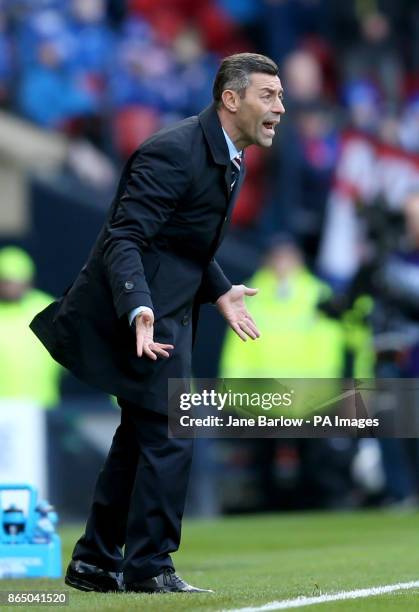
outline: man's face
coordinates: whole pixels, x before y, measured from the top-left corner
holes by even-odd
[[[270,147],[275,133],[275,128],[279,124],[281,115],[285,112],[282,98],[283,90],[279,77],[261,73],[254,73],[250,75],[250,85],[246,88],[244,97],[241,99],[237,93],[237,109],[234,115],[234,121],[236,129],[240,132],[240,139],[245,145],[256,144],[263,147]]]
[[[0,301],[11,302],[16,302],[22,299],[29,288],[29,284],[11,279],[0,278]]]

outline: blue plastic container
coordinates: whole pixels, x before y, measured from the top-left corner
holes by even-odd
[[[0,579],[13,578],[33,578],[37,577],[56,578],[61,577],[61,541],[55,530],[58,518],[52,506],[45,500],[38,502],[38,496],[36,488],[27,484],[0,484]],[[5,508],[4,493],[11,491],[23,491],[27,493],[28,500],[26,513],[14,503]]]

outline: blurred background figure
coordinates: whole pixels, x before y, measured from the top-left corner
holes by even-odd
[[[371,82],[360,80],[354,80],[347,83],[344,95],[345,102],[348,110],[348,126],[353,129],[365,134],[375,136],[378,132],[383,109],[378,89]]]
[[[10,246],[0,249],[0,398],[4,399],[11,398],[32,401],[42,407],[47,408],[57,407],[60,397],[60,388],[61,367],[46,353],[28,329],[28,325],[39,308],[43,308],[51,302],[53,297],[33,287],[35,272],[34,262],[26,252],[16,247]]]
[[[82,121],[87,117],[93,118],[99,111],[100,98],[92,83],[87,80],[89,56],[86,49],[77,48],[83,41],[82,34],[71,33],[70,25],[62,16],[51,11],[41,11],[33,16],[28,24],[24,24],[20,33],[20,49],[23,56],[21,79],[18,92],[18,103],[22,113],[35,122],[45,127],[59,129],[64,131],[71,130],[72,122]],[[79,68],[82,61],[85,69]],[[76,39],[79,45],[73,44]]]
[[[274,142],[270,163],[269,197],[263,220],[263,230],[266,234],[275,232],[288,236],[299,244],[308,259],[310,265],[313,266],[317,256],[319,241],[324,222],[327,198],[331,187],[339,143],[335,112],[324,96],[322,72],[318,60],[311,52],[301,50],[294,52],[287,56],[284,62],[284,86],[287,92],[287,112]]]
[[[5,10],[4,2],[0,2],[0,107],[7,105],[10,101],[13,69],[12,60],[12,44],[7,25],[7,14]]]
[[[387,104],[396,107],[402,99],[403,69],[400,51],[394,43],[392,28],[389,18],[384,13],[372,11],[365,14],[360,20],[360,40],[347,51],[343,65],[344,77],[345,81],[359,80],[373,83],[379,88]]]
[[[84,263],[112,198],[120,166],[146,138],[157,130],[200,110],[211,101],[212,81],[221,56],[240,51],[261,51],[279,62],[286,109],[270,152],[252,146],[246,153],[247,177],[218,259],[234,284],[250,279],[261,289],[251,306],[262,328],[262,337],[252,345],[234,341],[215,309],[203,308],[194,355],[196,377],[232,376],[401,378],[418,376],[417,299],[417,192],[419,181],[419,9],[416,2],[299,0],[123,0],[0,0],[0,250],[0,337],[1,347],[0,396],[32,398],[44,406],[60,406],[48,412],[50,492],[61,515],[73,519],[85,514],[92,482],[109,442],[117,411],[107,397],[93,392],[69,375],[61,381],[59,370],[25,325],[55,295],[61,295]],[[395,440],[360,442],[333,438],[329,440],[271,441],[262,448],[257,440],[199,440],[189,510],[196,514],[318,507],[351,507],[370,504],[416,505],[418,468],[417,443]],[[77,495],[69,482],[68,465],[81,466]],[[20,244],[30,256],[10,245]]]
[[[267,254],[264,264],[248,282],[250,286],[258,287],[260,296],[256,303],[249,306],[253,318],[259,322],[261,336],[258,342],[252,343],[235,342],[232,331],[227,331],[222,357],[220,374],[225,378],[294,378],[339,377],[343,373],[344,339],[342,327],[339,322],[328,318],[318,307],[330,294],[330,289],[310,272],[304,263],[302,251],[293,243],[282,242],[272,247]],[[321,358],[319,358],[319,346],[320,342],[322,346]]]
[[[236,342],[232,331],[227,332],[221,360],[220,376],[228,378],[339,378],[344,374],[345,352],[345,337],[343,325],[340,321],[330,318],[318,307],[332,296],[329,287],[310,272],[305,265],[302,252],[295,244],[288,242],[279,242],[270,247],[263,265],[248,282],[250,286],[258,288],[260,299],[250,305],[252,317],[259,322],[260,338],[253,346],[249,343]],[[311,440],[278,440],[266,439],[254,442],[255,460],[259,470],[265,506],[272,510],[297,499],[299,507],[323,507],[334,508],[352,506],[356,501],[351,499],[354,487],[349,467],[357,446],[353,441],[330,438]]]
[[[400,216],[390,215],[386,223],[395,225],[398,231],[388,229],[388,247],[376,263],[373,288],[376,296],[376,307],[373,319],[376,337],[377,363],[376,373],[379,378],[408,378],[417,379],[419,375],[419,196],[419,187],[406,196]],[[380,442],[387,485],[386,490],[386,502],[397,507],[417,507],[419,498],[419,447],[417,439],[382,439]],[[409,407],[412,400],[401,393],[399,401]],[[417,391],[413,400],[418,401]]]

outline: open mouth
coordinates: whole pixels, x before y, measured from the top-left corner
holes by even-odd
[[[276,123],[272,122],[265,121],[262,125],[266,133],[270,135],[270,136],[274,136]]]

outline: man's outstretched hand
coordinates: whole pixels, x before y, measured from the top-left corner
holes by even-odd
[[[172,349],[175,347],[170,344],[163,344],[153,341],[154,331],[154,314],[150,311],[145,311],[136,316],[136,339],[137,353],[138,357],[142,357],[144,355],[153,360],[157,360],[158,356],[166,358],[170,356],[166,349]]]
[[[239,337],[245,342],[248,336],[253,339],[260,337],[260,333],[253,319],[245,306],[244,296],[253,296],[257,294],[258,289],[249,288],[244,285],[233,285],[230,290],[218,298],[216,302],[216,307]]]

